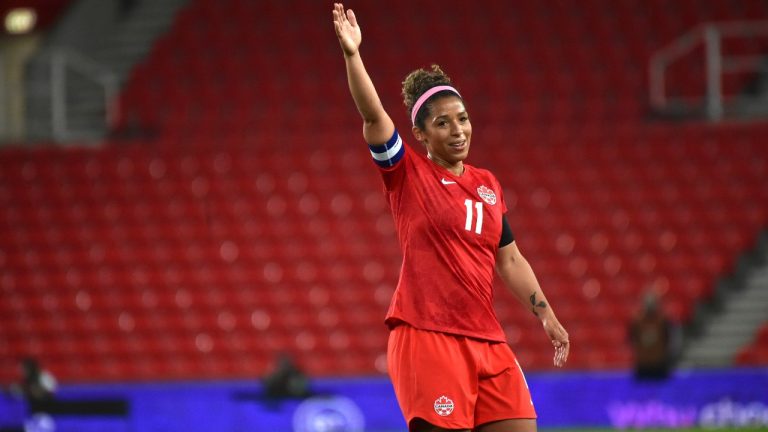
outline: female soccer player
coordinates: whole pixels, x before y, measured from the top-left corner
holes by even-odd
[[[506,209],[499,182],[490,172],[464,163],[471,143],[472,126],[462,97],[439,67],[433,66],[431,71],[417,70],[408,75],[403,84],[403,94],[412,122],[412,133],[426,148],[428,156],[422,156],[405,144],[382,105],[360,56],[361,30],[352,10],[345,11],[343,5],[335,3],[333,13],[334,27],[344,55],[350,92],[364,121],[363,134],[383,180],[386,196],[395,220],[403,261],[400,278],[385,320],[391,330],[388,343],[388,368],[399,403],[411,431],[439,431],[450,430],[492,432],[536,431],[536,415],[523,374],[495,315],[492,303],[492,285],[494,268],[515,296],[539,318],[555,349],[554,364],[560,368],[567,360],[569,349],[568,334],[558,321],[528,263],[518,250],[505,216]]]

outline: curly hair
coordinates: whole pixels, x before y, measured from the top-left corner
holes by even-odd
[[[422,69],[417,69],[409,73],[404,80],[402,84],[402,93],[405,105],[407,109],[409,117],[411,117],[413,106],[421,95],[431,88],[442,85],[452,85],[451,80],[445,72],[437,64],[433,64],[430,71]],[[429,106],[430,110],[421,109],[417,114],[415,121],[415,125],[421,129],[425,128],[425,121],[431,109],[431,103],[442,97],[449,96],[460,96],[448,90],[444,90],[436,93],[428,98],[422,107]]]

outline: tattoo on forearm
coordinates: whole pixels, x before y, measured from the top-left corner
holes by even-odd
[[[537,304],[536,297],[536,292],[535,292],[529,297],[532,307],[532,312],[537,316],[539,315],[535,308],[538,308],[545,309],[547,306],[545,302],[540,300]]]

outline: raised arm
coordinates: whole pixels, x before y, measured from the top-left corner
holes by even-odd
[[[386,143],[393,135],[395,128],[393,122],[384,109],[374,86],[364,66],[359,50],[362,38],[360,27],[352,10],[345,11],[343,5],[335,2],[333,13],[334,27],[344,55],[350,92],[359,111],[364,121],[363,134],[366,142],[373,145]]]
[[[555,314],[541,288],[530,265],[520,252],[515,241],[499,249],[497,253],[496,266],[497,271],[504,283],[521,303],[541,320],[543,326],[555,349],[554,364],[559,367],[563,366],[567,360],[569,351],[569,335],[556,318]]]

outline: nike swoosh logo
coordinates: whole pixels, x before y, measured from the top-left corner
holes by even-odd
[[[447,180],[444,178],[441,179],[442,184],[446,185],[455,184],[457,183],[455,181],[451,181]]]

